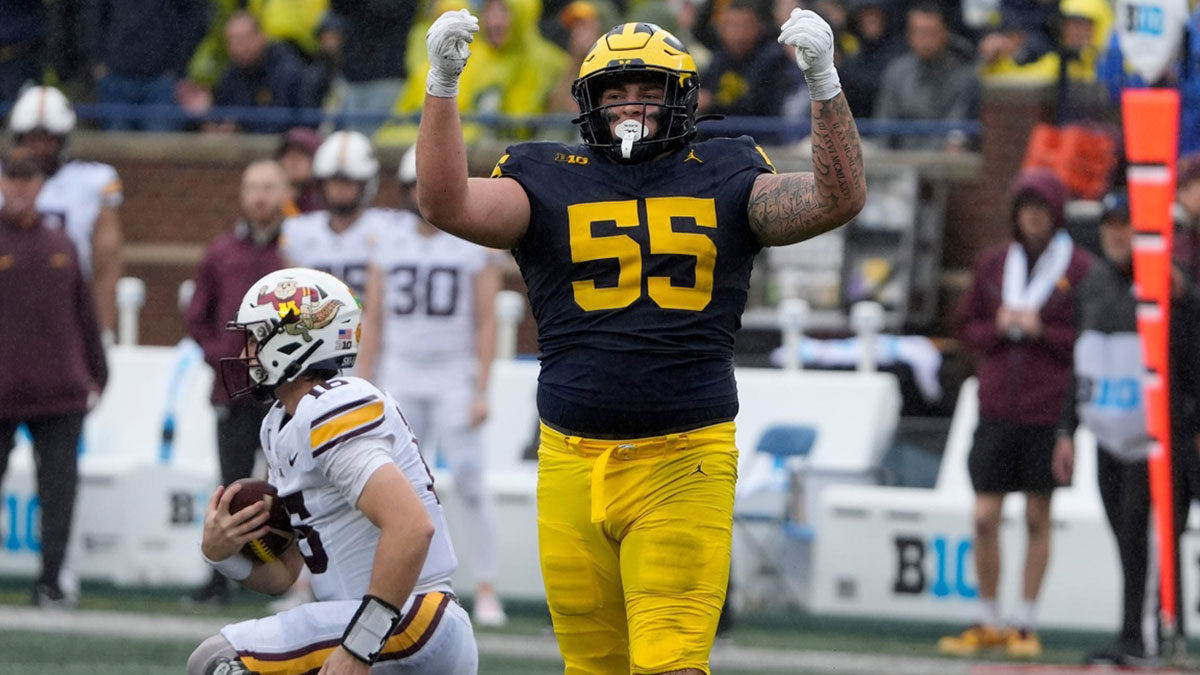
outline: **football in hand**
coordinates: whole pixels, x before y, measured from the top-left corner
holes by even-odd
[[[241,553],[252,560],[271,563],[295,541],[295,534],[290,525],[290,518],[277,494],[277,489],[269,483],[258,479],[244,478],[234,482],[230,486],[236,485],[241,486],[230,500],[230,513],[235,513],[260,501],[266,501],[270,512],[267,524],[271,531],[260,537],[256,538],[245,544]]]

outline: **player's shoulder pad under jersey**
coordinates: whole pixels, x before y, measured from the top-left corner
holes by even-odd
[[[295,256],[296,252],[294,247],[311,244],[314,237],[319,237],[328,230],[328,211],[315,211],[286,218],[282,223],[280,231],[279,245],[286,255],[290,257]]]
[[[369,433],[383,424],[386,412],[386,400],[381,391],[365,380],[355,377],[339,377],[317,386],[302,399],[303,406],[298,407],[295,421],[309,428],[309,442],[313,457],[318,457],[334,448],[340,443]]]
[[[417,216],[409,211],[392,211],[382,226],[374,228],[375,242],[381,246],[398,245],[411,240],[417,235],[417,230],[419,225]],[[373,257],[382,252],[376,249],[371,252]]]
[[[398,222],[406,222],[412,218],[413,214],[408,211],[383,207],[371,207],[363,211],[361,218],[373,225],[377,225],[390,226]]]
[[[83,160],[72,160],[59,169],[60,178],[65,181],[85,186],[87,191],[94,191],[99,196],[106,206],[119,206],[123,191],[123,187],[119,176],[115,168],[111,165],[103,163]]]
[[[775,166],[761,146],[751,136],[744,135],[733,138],[715,138],[688,145],[681,153],[684,157],[684,163],[697,162],[720,164],[732,170],[742,167],[750,167],[761,172],[776,173]]]
[[[556,164],[586,164],[591,161],[590,154],[586,147],[581,145],[568,145],[563,143],[550,141],[535,141],[516,144],[508,147],[495,166],[491,174],[492,178],[503,177],[520,178],[532,169],[539,166],[552,166]]]

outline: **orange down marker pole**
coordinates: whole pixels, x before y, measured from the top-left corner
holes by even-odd
[[[1143,380],[1148,430],[1151,441],[1149,468],[1152,508],[1159,546],[1161,614],[1167,639],[1174,638],[1178,624],[1175,603],[1177,580],[1175,552],[1170,424],[1168,341],[1170,321],[1171,258],[1173,226],[1171,207],[1175,192],[1179,94],[1173,89],[1131,89],[1123,92],[1122,101],[1126,155],[1129,166],[1127,174],[1132,222],[1135,233],[1133,252],[1135,294],[1138,302],[1137,316],[1146,370]]]

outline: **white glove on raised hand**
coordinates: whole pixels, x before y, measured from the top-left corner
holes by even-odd
[[[798,8],[792,10],[790,17],[782,26],[778,42],[796,48],[796,59],[806,78],[812,100],[821,101],[832,99],[841,91],[840,79],[833,63],[834,53],[834,40],[832,30],[826,21],[813,11]]]
[[[430,67],[427,77],[426,90],[429,95],[444,98],[455,98],[458,93],[458,80],[471,54],[467,44],[473,41],[474,35],[479,29],[478,19],[465,9],[444,13],[434,21],[428,30],[426,36],[428,56]]]

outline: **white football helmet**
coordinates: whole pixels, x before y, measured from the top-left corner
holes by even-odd
[[[309,372],[331,376],[340,370],[354,366],[361,338],[361,306],[347,285],[328,273],[306,268],[289,268],[270,273],[259,280],[248,290],[239,306],[236,318],[227,325],[228,330],[245,332],[247,342],[246,354],[221,360],[222,374],[227,393],[233,398],[249,392],[261,400],[270,400],[277,385]]]
[[[54,135],[63,136],[69,135],[74,129],[76,124],[76,115],[67,97],[57,88],[46,86],[36,86],[28,89],[21,94],[13,106],[9,121],[9,131],[14,135],[20,135],[39,129]]]
[[[318,181],[337,177],[359,182],[364,186],[357,205],[360,209],[369,206],[373,200],[378,187],[379,162],[369,138],[359,132],[342,130],[332,133],[318,148],[313,161],[313,175]]]
[[[397,177],[401,185],[410,185],[415,184],[417,180],[416,165],[416,146],[414,145],[407,150],[400,161],[397,173]]]

